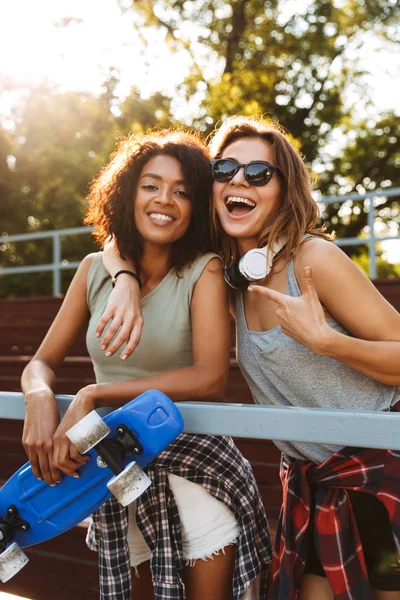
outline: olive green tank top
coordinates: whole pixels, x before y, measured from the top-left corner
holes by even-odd
[[[86,339],[88,351],[93,361],[97,383],[134,379],[193,365],[190,307],[194,287],[208,262],[219,255],[212,253],[208,253],[198,258],[178,276],[175,269],[171,269],[157,287],[140,300],[144,322],[140,343],[129,358],[124,361],[120,360],[123,350],[119,350],[114,356],[107,358],[100,348],[100,340],[95,337],[96,326],[105,309],[112,287],[111,279],[103,264],[101,251],[95,256],[88,274],[87,287],[87,302],[90,313],[90,319]]]

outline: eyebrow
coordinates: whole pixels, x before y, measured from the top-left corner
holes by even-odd
[[[160,181],[163,179],[160,175],[151,173],[145,173],[139,178],[141,179],[145,177],[150,177]],[[177,180],[173,183],[178,184],[184,184],[185,186],[185,181],[183,180]]]

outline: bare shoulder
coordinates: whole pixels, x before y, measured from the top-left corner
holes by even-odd
[[[79,266],[74,276],[69,289],[67,293],[66,300],[71,294],[70,289],[72,289],[74,293],[78,289],[82,289],[85,293],[86,289],[88,276],[89,272],[97,253],[91,253],[84,257]]]
[[[224,280],[221,260],[217,257],[212,257],[204,267],[200,276],[195,285],[193,298],[199,297],[205,294],[208,300],[212,298],[215,300],[218,297],[226,298],[227,303],[227,292]]]
[[[313,237],[306,240],[301,244],[296,254],[295,260],[301,268],[308,266],[314,267],[321,270],[324,266],[328,269],[330,268],[331,261],[338,262],[347,263],[355,266],[353,262],[347,256],[336,244],[323,238]]]
[[[324,295],[324,289],[327,285],[330,289],[332,281],[345,283],[346,279],[350,278],[362,285],[373,288],[372,284],[367,277],[355,263],[334,243],[324,239],[315,237],[309,239],[302,243],[296,254],[294,261],[295,272],[298,280],[301,284],[301,276],[305,267],[311,267],[313,274],[313,281],[317,291]]]
[[[339,248],[333,243],[320,238],[312,238],[301,245],[295,257],[294,264],[296,276],[300,289],[304,292],[304,286],[302,278],[304,268],[310,265],[312,272],[313,284],[320,300],[331,315],[357,338],[381,340],[386,339],[398,340],[400,335],[400,317],[396,310],[387,302],[360,268]]]
[[[196,288],[199,284],[202,285],[207,284],[214,285],[216,281],[223,279],[222,262],[218,257],[212,257],[205,265],[196,283]]]
[[[85,256],[81,262],[79,268],[84,271],[88,272],[95,258],[98,254],[99,253],[94,252]]]
[[[221,274],[222,272],[222,263],[221,259],[215,256],[209,260],[204,269],[205,272],[212,273]]]

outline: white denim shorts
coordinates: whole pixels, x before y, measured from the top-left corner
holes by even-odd
[[[240,533],[240,528],[231,510],[222,502],[213,497],[204,487],[179,476],[169,473],[168,477],[171,490],[174,495],[180,516],[181,526],[183,556],[189,566],[194,560],[201,559],[206,560],[221,551],[225,546],[235,543]],[[129,520],[128,541],[130,549],[131,566],[136,567],[151,558],[151,552],[136,523],[136,503],[129,505]]]

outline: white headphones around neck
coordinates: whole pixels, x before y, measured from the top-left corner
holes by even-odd
[[[229,286],[235,289],[247,288],[251,282],[259,281],[265,279],[270,272],[273,264],[273,260],[275,256],[283,247],[286,243],[286,240],[278,240],[271,249],[268,245],[261,248],[256,248],[249,251],[244,254],[230,267],[224,267],[224,277]]]

